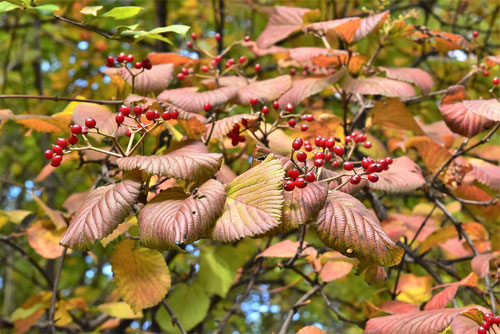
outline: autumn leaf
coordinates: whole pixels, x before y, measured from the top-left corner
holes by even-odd
[[[245,105],[249,105],[252,98],[257,98],[261,103],[265,103],[276,99],[291,88],[292,82],[290,75],[283,75],[274,78],[260,81],[255,81],[244,86],[239,89],[235,99],[238,104]]]
[[[369,183],[368,185],[370,189],[381,190],[394,193],[409,192],[418,188],[425,184],[425,180],[422,174],[421,168],[405,155],[394,159],[392,164],[390,166],[389,170],[380,173],[378,182],[374,183]]]
[[[109,303],[105,303],[97,306],[98,310],[103,313],[121,319],[139,319],[143,317],[142,309],[138,312],[134,312],[129,305],[125,302],[111,302]]]
[[[152,65],[167,64],[171,64],[176,67],[180,65],[184,65],[188,66],[198,64],[199,60],[177,54],[178,53],[164,52],[166,53],[156,52],[148,54],[147,58],[151,61]]]
[[[26,230],[28,237],[28,241],[31,247],[40,255],[49,259],[55,259],[62,255],[64,247],[60,246],[59,242],[65,230],[63,229],[57,229],[55,225],[49,220],[39,220],[34,223]]]
[[[320,277],[323,282],[330,282],[341,278],[349,274],[352,268],[353,268],[353,264],[349,262],[343,261],[327,261],[323,266],[319,274]]]
[[[319,237],[327,246],[336,250],[349,257],[356,257],[363,261],[372,262],[385,266],[391,266],[399,263],[403,255],[403,250],[392,242],[381,227],[377,220],[362,203],[350,195],[337,191],[328,195],[326,203],[319,213],[316,222],[315,227]]]
[[[97,188],[89,193],[72,219],[68,228],[65,232],[61,239],[60,244],[69,248],[81,250],[89,250],[94,242],[107,236],[128,216],[134,205],[136,200],[140,193],[142,182],[141,174],[136,172],[132,172],[124,175],[121,182]]]
[[[208,139],[208,135],[212,132],[212,138],[216,138],[219,139],[224,137],[231,132],[233,128],[236,124],[240,124],[243,119],[254,121],[258,119],[258,116],[254,114],[236,114],[238,115],[229,116],[216,121],[213,127],[214,127],[213,132],[211,129],[213,124],[211,123],[207,125],[207,130],[204,137]],[[242,125],[241,128],[245,128]]]
[[[394,79],[414,84],[418,86],[421,90],[423,94],[428,94],[432,88],[434,84],[432,77],[426,72],[420,69],[416,68],[389,67],[388,67],[379,67],[379,70],[385,72],[387,78]]]
[[[406,148],[415,148],[418,152],[424,163],[427,168],[433,173],[437,172],[440,167],[447,161],[451,154],[448,150],[432,140],[431,138],[423,136],[419,136],[409,139],[406,143]]]
[[[472,166],[472,170],[465,175],[463,182],[468,184],[472,184],[476,181],[487,186],[492,189],[496,191],[500,190],[500,167],[480,159],[469,160]]]
[[[416,95],[414,87],[407,83],[390,79],[379,77],[360,78],[356,79],[347,76],[342,86],[345,91],[350,93],[366,95],[380,95],[390,97],[408,98]]]
[[[490,262],[494,257],[495,259],[495,255],[490,253],[486,253],[486,254],[475,255],[471,262],[471,267],[474,273],[478,275],[481,279],[482,278],[488,274],[489,274],[490,270]]]
[[[227,242],[237,240],[246,237],[261,234],[279,225],[284,201],[282,191],[282,182],[284,171],[282,166],[278,159],[271,153],[263,162],[237,177],[226,188],[226,192],[227,196],[223,213],[216,223],[212,235],[213,239]]]
[[[28,115],[30,114],[16,115],[9,110],[3,108],[0,112],[0,130],[2,124],[6,121],[11,120],[15,121],[20,124],[28,128],[36,131],[50,133],[67,132],[69,131],[70,119],[67,117],[54,115],[50,116],[42,115]]]
[[[139,313],[142,309],[151,307],[156,305],[164,298],[168,291],[171,283],[169,271],[164,258],[160,252],[145,248],[139,248],[133,249],[135,241],[131,239],[125,239],[117,244],[110,258],[113,272],[113,280],[122,299],[127,302],[135,313]]]
[[[160,250],[171,249],[178,249],[178,244],[183,244],[192,242],[201,238],[207,229],[214,223],[221,213],[224,205],[226,195],[224,187],[219,181],[213,180],[208,180],[192,194],[186,194],[182,189],[177,187],[164,190],[152,200],[141,210],[138,221],[140,229],[141,239],[141,244],[147,247]]]
[[[42,210],[51,220],[54,225],[56,229],[62,229],[67,227],[67,223],[63,216],[62,212],[52,209],[43,201],[37,196],[33,193],[32,196],[35,201]]]
[[[153,92],[159,92],[167,88],[172,80],[174,72],[174,64],[160,64],[158,65],[154,65],[151,70],[137,69],[133,68],[129,69],[122,68],[118,69],[111,68],[106,70],[105,73],[109,75],[118,74],[131,86],[133,82],[132,74],[135,75],[135,79],[134,83],[136,91],[138,91],[147,94]]]
[[[411,303],[397,300],[391,300],[385,302],[378,306],[381,310],[387,313],[394,314],[398,314],[411,313],[418,312],[420,311],[419,306]]]
[[[85,103],[81,103],[75,107],[73,112],[72,119],[73,123],[78,124],[84,126],[86,118],[92,118],[96,121],[99,131],[106,134],[111,135],[116,131],[116,136],[121,136],[125,135],[127,128],[124,126],[120,126],[117,131],[117,126],[114,115],[107,107],[95,104]],[[131,119],[127,118],[124,123],[126,125],[138,125]],[[99,138],[103,138],[100,136],[94,135],[94,137]]]
[[[485,100],[464,100],[463,103],[468,110],[475,114],[486,118],[493,121],[500,121],[500,102],[495,99],[489,99]]]
[[[406,105],[396,98],[386,98],[376,102],[372,110],[373,116],[373,124],[385,127],[404,130],[409,130],[418,135],[423,135],[424,131],[420,127],[415,120],[410,110],[406,106]]]
[[[469,200],[483,202],[490,202],[493,198],[487,192],[477,186],[463,183],[460,186],[456,187],[453,191],[456,196]],[[500,203],[496,202],[498,203],[486,206],[481,206],[468,204],[464,204],[472,213],[481,216],[485,218],[491,222],[498,222],[498,214],[500,211]]]
[[[296,254],[300,245],[300,241],[283,240],[269,247],[256,256],[257,258],[261,257],[268,258],[293,258]],[[304,242],[302,251],[300,256],[312,256],[315,258],[317,254],[316,250],[310,245]]]
[[[450,284],[437,294],[433,296],[431,300],[426,304],[424,310],[428,310],[439,309],[445,308],[454,297],[456,294],[460,286],[464,286],[477,287],[478,278],[473,272],[459,282],[455,282]]]
[[[187,111],[195,113],[199,113],[203,111],[203,107],[205,103],[210,103],[213,109],[214,108],[226,103],[235,97],[238,92],[238,87],[224,87],[203,92],[197,92],[197,88],[193,87],[182,88],[178,89],[166,90],[159,94],[157,98],[160,100],[168,101],[177,106]]]
[[[316,326],[305,326],[307,327],[303,327],[296,333],[299,334],[326,334],[326,333]]]

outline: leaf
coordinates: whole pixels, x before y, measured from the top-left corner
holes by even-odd
[[[178,249],[178,244],[184,244],[199,240],[208,228],[214,223],[221,213],[225,202],[225,190],[223,185],[219,181],[213,180],[209,180],[198,188],[194,195],[188,195],[182,189],[177,187],[164,190],[146,205],[140,212],[138,221],[140,229],[141,239],[141,244],[147,247],[160,250],[171,249]]]
[[[247,120],[252,120],[256,121],[259,117],[255,114],[236,114],[238,115],[229,116],[219,120],[215,122],[211,138],[215,138],[220,139],[224,137],[231,132],[235,124],[240,124],[242,120],[246,119]],[[211,131],[212,123],[207,124],[207,130],[204,137],[207,138]],[[240,127],[244,128],[243,126]]]
[[[379,71],[380,70],[386,73],[387,78],[394,79],[414,84],[418,86],[421,90],[424,95],[428,94],[432,88],[434,84],[432,77],[426,72],[420,69],[416,68],[385,67],[379,67]]]
[[[203,109],[203,105],[207,102],[211,104],[212,108],[215,108],[226,103],[230,100],[235,97],[238,91],[238,87],[223,87],[221,88],[203,92],[196,92],[197,88],[189,87],[180,89],[166,90],[158,95],[158,99],[168,101],[177,106],[187,111],[195,113],[200,113]]]
[[[57,230],[55,225],[49,220],[39,220],[33,224],[26,230],[30,246],[40,255],[44,257],[49,259],[53,259],[57,258],[62,255],[65,248],[59,245],[59,241],[64,231],[63,229]]]
[[[294,242],[290,240],[283,240],[269,247],[256,256],[256,258],[262,257],[267,258],[271,257],[274,258],[293,258],[297,252],[300,245],[299,241]],[[300,256],[307,256],[307,255],[311,256],[316,257],[316,250],[312,246],[308,246],[308,244],[304,242],[302,251]]]
[[[456,317],[469,311],[477,309],[482,310],[486,310],[480,306],[470,306],[468,307],[432,310],[413,313],[387,316],[369,319],[364,333],[371,334],[379,334],[416,333],[437,334],[445,330]]]
[[[422,159],[426,167],[433,173],[437,172],[438,169],[451,157],[451,153],[445,148],[438,144],[428,137],[422,136],[418,136],[410,139],[406,142],[406,148],[415,148],[418,152]]]
[[[415,120],[410,110],[406,106],[406,105],[397,98],[386,98],[376,102],[373,108],[373,124],[390,128],[404,130],[409,130],[418,135],[423,135],[424,131],[420,127]]]
[[[476,274],[481,278],[482,278],[489,274],[490,270],[490,261],[495,257],[493,254],[487,253],[485,254],[481,254],[476,256],[472,259],[471,264],[472,271]]]
[[[134,29],[119,31],[119,36],[125,39],[133,38],[133,42],[136,43],[145,39],[151,39],[160,40],[165,42],[169,44],[172,44],[171,40],[161,35],[168,32],[174,32],[184,36],[190,27],[185,25],[172,25],[165,27],[160,27],[153,29],[149,31],[141,31],[143,30],[136,31],[134,26]]]
[[[126,232],[133,226],[137,226],[137,218],[133,215],[129,220],[122,223],[118,225],[118,227],[110,234],[104,238],[100,240],[101,244],[105,247],[113,241],[117,239],[118,237]]]
[[[454,194],[459,197],[469,200],[483,202],[487,202],[492,200],[492,196],[482,189],[474,185],[468,185],[463,183],[454,189]],[[500,203],[496,202],[498,203],[487,206],[481,206],[469,204],[464,204],[466,208],[470,210],[473,214],[481,216],[492,222],[498,222],[498,215],[500,208]]]
[[[170,64],[162,64],[158,65],[154,65],[151,70],[146,70],[139,74],[138,73],[142,71],[134,68],[130,69],[131,72],[136,75],[135,82],[135,87],[137,91],[145,93],[159,92],[167,88],[171,82],[173,77],[174,71],[174,65]],[[132,85],[132,76],[127,69],[122,68],[119,73],[128,84]]]
[[[291,77],[288,75],[283,75],[274,78],[260,81],[255,81],[239,89],[236,98],[237,103],[243,105],[249,105],[252,98],[257,98],[261,103],[265,103],[276,99],[288,90],[289,90],[292,85]]]
[[[190,58],[185,56],[182,56],[176,53],[164,52],[166,53],[159,53],[153,52],[155,53],[149,53],[147,57],[153,65],[172,63],[171,64],[176,67],[180,65],[185,65],[187,66],[197,64],[200,60]]]
[[[120,169],[129,170],[139,169],[151,175],[166,176],[175,178],[202,182],[206,180],[218,171],[222,163],[223,158],[222,154],[216,153],[207,153],[194,150],[195,142],[163,155],[141,156],[142,155],[121,158],[117,159],[117,163]]]
[[[212,235],[215,240],[228,242],[237,240],[246,237],[261,234],[277,226],[280,222],[284,199],[282,193],[282,182],[284,171],[278,159],[271,153],[263,162],[247,171],[236,178],[226,187],[227,196],[223,213],[216,223]]]
[[[113,134],[117,127],[114,115],[110,111],[107,107],[95,104],[86,103],[82,103],[75,106],[73,114],[72,119],[75,124],[84,125],[86,118],[91,118],[95,119],[98,128],[100,132],[105,133],[110,135]],[[124,136],[127,130],[125,126],[120,126],[116,134],[118,136]],[[132,119],[126,118],[124,125],[137,125]]]
[[[337,191],[328,195],[327,201],[324,207],[320,211],[316,220],[315,228],[320,239],[328,246],[336,250],[349,257],[356,257],[364,261],[376,263],[383,266],[391,266],[399,263],[404,253],[402,249],[394,244],[386,234],[377,220],[362,203],[350,195]]]
[[[438,230],[429,235],[420,243],[419,248],[419,254],[423,254],[434,246],[438,244],[442,244],[446,242],[451,239],[458,239],[458,234],[455,226],[449,225]],[[470,235],[472,240],[475,241],[488,238],[488,233],[480,223],[469,222],[462,225],[463,229]]]
[[[267,25],[263,32],[259,36],[256,41],[258,47],[263,49],[271,47],[274,44],[286,38],[293,33],[300,30],[302,26],[304,14],[310,11],[310,9],[284,6],[275,6],[268,21]]]
[[[321,92],[325,88],[341,79],[344,75],[346,71],[342,70],[334,74],[335,75],[316,77],[309,77],[302,79],[298,79],[293,81],[291,89],[289,90],[280,97],[278,101],[280,105],[285,106],[289,103],[296,107],[300,103],[306,98]]]
[[[482,116],[490,120],[495,121],[500,121],[500,103],[495,99],[488,99],[486,100],[464,100],[463,103],[467,109],[477,115]]]
[[[349,262],[341,261],[327,261],[319,273],[320,278],[324,282],[330,282],[341,278],[349,274],[352,268],[353,268],[353,264]]]
[[[480,116],[468,110],[463,102],[465,95],[465,87],[460,85],[456,85],[448,88],[447,92],[441,101],[439,108],[446,124],[454,133],[470,138],[494,125],[494,122],[482,116]]]
[[[142,309],[138,312],[134,312],[129,305],[125,302],[111,302],[107,303],[96,306],[98,310],[103,313],[120,319],[139,319],[143,317]]]
[[[110,258],[113,272],[113,280],[122,299],[129,304],[133,311],[137,313],[143,309],[157,305],[165,296],[170,287],[171,281],[168,267],[162,254],[157,251],[145,248],[139,248],[133,249],[135,241],[131,239],[125,239],[117,244]]]
[[[353,40],[355,43],[365,37],[381,24],[389,15],[390,11],[384,11],[384,12],[366,17],[361,19],[360,27],[356,30]]]
[[[142,7],[132,6],[125,6],[123,7],[115,7],[109,11],[101,15],[101,17],[110,17],[117,20],[121,20],[131,18],[139,14],[139,12],[143,10],[143,8]]]
[[[60,244],[69,248],[81,250],[89,250],[94,242],[107,236],[121,223],[127,218],[140,193],[140,189],[142,184],[142,179],[139,172],[125,174],[121,182],[97,188],[89,193],[72,219],[68,228],[65,232],[61,239]]]
[[[0,13],[3,13],[8,12],[15,9],[21,9],[21,7],[15,4],[13,4],[7,1],[1,1],[0,4]]]
[[[103,6],[86,6],[80,10],[80,14],[81,13],[85,15],[90,15],[97,16],[97,12],[103,8]]]
[[[39,5],[32,7],[31,8],[35,10],[42,15],[52,15],[54,12],[59,10],[59,8],[57,5],[53,4],[41,4],[43,5]]]
[[[477,287],[478,278],[473,272],[460,281],[452,283],[447,287],[433,297],[425,306],[424,310],[429,310],[445,308],[454,297],[456,294],[460,286],[466,286]]]
[[[297,333],[298,334],[327,334],[318,327],[313,325],[311,326],[302,327]]]
[[[54,225],[57,229],[62,229],[67,227],[67,224],[65,219],[60,211],[54,210],[49,207],[37,196],[33,194],[32,195],[33,199],[37,202],[38,205],[43,211],[51,220]]]
[[[408,98],[416,95],[414,87],[407,83],[380,77],[374,77],[354,79],[350,77],[347,77],[342,86],[345,91],[356,94],[369,95],[380,95],[390,97]]]
[[[478,334],[478,327],[483,318],[483,314],[480,312],[480,319],[474,321],[472,318],[464,316],[459,316],[455,318],[451,324],[451,329],[453,333],[468,334]],[[500,326],[496,325],[492,325],[489,332],[494,333],[500,331]]]
[[[210,299],[201,285],[196,283],[194,284],[178,283],[168,296],[167,303],[173,310],[184,330],[189,331],[198,325],[205,317],[209,309],[210,303]],[[170,317],[163,306],[161,307],[156,314],[156,320],[162,329],[168,333],[174,333],[178,331],[177,327],[173,325]]]
[[[348,52],[344,50],[333,50],[324,48],[316,47],[299,47],[293,48],[288,50],[290,58],[300,64],[306,63],[310,61],[315,57],[322,55],[332,54],[336,56],[339,55],[348,55]]]
[[[7,120],[13,120],[22,125],[33,130],[43,132],[61,132],[68,131],[70,123],[70,118],[60,115],[61,113],[50,116],[40,115],[31,115],[27,114],[19,115],[14,115],[10,110],[6,109],[2,109],[0,112],[0,126]]]
[[[287,48],[276,46],[272,46],[268,48],[261,48],[257,46],[257,42],[253,41],[250,41],[246,42],[244,41],[240,44],[245,47],[246,47],[258,57],[260,57],[271,54],[285,54],[288,50]]]
[[[368,185],[370,189],[379,190],[395,193],[400,193],[409,192],[418,188],[425,184],[425,180],[422,174],[421,168],[405,155],[394,159],[392,164],[390,165],[390,169],[379,174],[379,181],[375,183],[369,183]]]
[[[420,312],[419,306],[414,304],[402,301],[396,300],[389,300],[391,301],[387,301],[380,305],[378,307],[382,310],[387,313],[394,314],[400,314],[409,313]]]
[[[493,190],[497,191],[500,190],[500,167],[496,165],[489,163],[479,159],[475,159],[470,161],[472,165],[472,171],[468,172],[464,177],[463,182],[468,184],[472,184],[476,181],[487,186]]]

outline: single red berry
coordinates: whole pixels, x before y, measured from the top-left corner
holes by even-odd
[[[296,126],[297,122],[295,119],[292,118],[288,120],[288,125],[293,128],[294,127]]]
[[[365,142],[367,139],[367,135],[363,133],[359,135],[358,135],[356,139],[356,142],[361,143],[361,142]]]
[[[483,76],[488,77],[490,75],[489,71],[484,71],[483,74]]]
[[[301,151],[297,152],[297,153],[296,157],[299,162],[303,162],[306,161],[307,157],[307,154],[305,152]]]
[[[239,144],[239,140],[237,135],[236,137],[232,139],[232,144],[233,146],[237,146]]]
[[[320,147],[321,147],[321,144],[322,138],[323,137],[319,136],[315,138],[314,142],[315,146]]]
[[[226,60],[225,67],[228,68],[230,67],[234,64],[228,60],[227,62]]]
[[[72,125],[71,125],[70,129],[72,133],[76,135],[81,133],[82,131],[82,127],[80,125],[76,124]]]
[[[145,115],[146,115],[146,118],[151,121],[155,119],[155,115],[156,116],[154,111],[152,110],[148,110]]]
[[[387,157],[384,159],[389,165],[393,163],[393,159],[391,157]]]
[[[246,119],[242,119],[241,123],[242,123],[243,126],[248,127],[248,120]]]
[[[126,134],[127,137],[131,137],[132,133],[131,133],[130,129],[127,129]]]
[[[116,59],[118,63],[121,63],[125,61],[126,57],[125,53],[121,52],[117,57]]]
[[[211,109],[211,104],[209,102],[205,102],[203,107],[204,111],[209,112]]]
[[[279,105],[278,101],[273,101],[272,105],[275,110],[278,110],[279,109]]]
[[[246,139],[243,135],[239,135],[238,137],[238,141],[241,142],[245,142],[246,140]]]
[[[480,326],[477,331],[478,333],[479,334],[486,334],[487,332],[487,330],[481,326]]]
[[[248,35],[244,37],[245,42],[251,41],[250,40],[250,35],[249,37]]]
[[[326,147],[330,149],[332,149],[335,145],[335,139],[333,138],[329,138],[326,142]]]
[[[311,114],[306,114],[305,116],[305,120],[309,122],[315,121],[314,120],[314,116]]]
[[[358,136],[359,135],[355,132],[353,132],[349,135],[353,138],[354,138]]]
[[[373,173],[369,174],[368,175],[368,180],[373,183],[377,182],[379,179],[378,175]]]
[[[192,33],[191,36],[192,39],[195,40],[197,39],[197,34],[196,33]]]
[[[311,144],[308,144],[304,145],[304,147],[307,152],[311,152],[313,149],[312,145]]]
[[[134,106],[133,111],[133,112],[136,116],[140,116],[143,112],[143,109],[139,106]]]
[[[170,111],[170,112],[172,119],[177,119],[179,116],[179,112],[177,110],[174,110]]]
[[[108,56],[107,61],[109,63],[114,63],[115,60],[113,56]]]
[[[68,138],[68,142],[72,145],[74,145],[78,143],[78,137],[75,135],[70,135]]]
[[[351,140],[351,136],[347,135],[349,136],[345,136],[345,143],[349,143]]]
[[[260,72],[261,70],[261,65],[260,64],[256,64],[255,63],[254,68],[256,72]]]
[[[325,159],[325,155],[324,152],[317,152],[314,157],[316,159]]]
[[[376,165],[377,171],[379,173],[383,171],[385,167],[381,164],[379,163],[374,164]]]
[[[338,168],[340,164],[338,160],[336,160],[332,162],[332,167],[334,168]]]
[[[284,187],[285,192],[286,191],[293,191],[295,187],[295,182],[291,180],[289,180],[285,182],[283,187]]]
[[[312,172],[310,171],[306,173],[304,177],[307,182],[311,183],[315,181],[316,179],[315,174]]]
[[[335,146],[334,149],[334,151],[335,155],[339,156],[339,157],[344,155],[345,152],[343,147],[339,146]]]
[[[64,149],[65,148],[68,146],[68,143],[66,139],[64,138],[58,138],[56,143],[62,148]]]
[[[259,102],[257,98],[254,97],[250,99],[250,103],[251,105],[255,105]]]
[[[300,173],[296,168],[292,168],[287,171],[287,176],[293,179],[295,179],[299,177]]]
[[[215,38],[218,42],[219,41],[221,40],[221,36],[220,33],[216,33]]]
[[[379,161],[378,159],[378,164],[380,164],[384,167],[382,168],[386,168],[389,164],[385,159],[380,159]]]
[[[372,147],[372,143],[370,141],[366,141],[366,143],[365,141],[363,145],[364,147],[364,148],[368,149]]]
[[[130,109],[128,107],[124,106],[122,106],[119,110],[119,112],[125,116],[128,116],[130,113]]]
[[[494,319],[494,323],[498,325],[500,325],[500,316],[495,316]]]
[[[477,38],[479,36],[479,32],[477,31],[473,31],[472,35],[473,35],[474,38]]]
[[[245,56],[241,56],[239,59],[239,63],[241,64],[245,63],[247,59],[246,58]]]
[[[361,176],[358,174],[353,175],[350,179],[350,183],[353,184],[359,184],[361,180]]]
[[[315,159],[314,161],[314,165],[317,167],[322,167],[324,164],[325,160],[323,159]]]
[[[361,166],[365,169],[367,169],[369,166],[370,165],[370,161],[365,157],[361,160]]]
[[[152,69],[152,65],[151,61],[147,58],[142,61],[142,65],[146,70],[150,70]]]
[[[182,68],[181,71],[182,74],[187,75],[189,74],[189,70],[186,68]]]
[[[240,129],[240,125],[238,123],[234,125],[233,128],[233,132],[238,134]]]
[[[177,74],[177,79],[179,80],[183,80],[185,77],[186,76],[182,73],[178,73],[180,74]]]
[[[162,115],[162,119],[167,121],[171,119],[172,119],[171,113],[169,112],[164,112]]]
[[[498,77],[494,77],[492,80],[492,82],[494,85],[498,85],[500,83],[500,79]]]
[[[482,321],[481,326],[482,327],[487,330],[490,328],[490,324],[486,321]]]
[[[53,157],[54,153],[52,150],[47,149],[44,153],[44,155],[47,159],[51,159]]]
[[[222,58],[222,56],[218,55],[215,57],[215,61],[218,63],[221,62]]]
[[[56,167],[57,167],[61,164],[62,160],[62,155],[54,155],[51,162],[51,166]]]
[[[300,126],[300,130],[304,132],[306,132],[308,129],[309,128],[307,124],[303,124]]]
[[[375,163],[371,163],[368,167],[367,170],[369,173],[373,173],[377,172],[377,165],[379,165]]]
[[[494,317],[494,315],[490,312],[488,312],[484,314],[484,320],[488,322],[489,323],[491,323],[493,321]]]
[[[288,111],[292,111],[293,109],[293,105],[290,103],[289,102],[286,106],[286,110]]]
[[[333,154],[332,152],[328,152],[327,154],[326,152],[325,159],[325,160],[329,161],[330,160],[333,158]]]
[[[344,162],[343,167],[343,168],[348,171],[352,171],[354,169],[354,165],[351,162],[348,161]]]
[[[96,127],[96,123],[95,119],[91,118],[86,118],[85,122],[85,126],[89,129],[91,129]]]
[[[204,66],[200,66],[202,67],[200,68],[202,72],[208,72],[209,71],[209,67],[206,65],[202,65]]]
[[[296,74],[296,69],[294,68],[293,67],[290,71],[290,75],[292,75],[292,76]]]
[[[320,145],[320,147],[325,148],[327,147],[327,143],[328,139],[326,137],[322,137]]]
[[[269,112],[269,108],[267,106],[263,106],[261,109],[262,114],[267,115]]]
[[[132,61],[133,63],[134,57],[132,54],[128,54],[130,55],[127,55],[125,59],[126,61],[131,63]]]
[[[117,124],[121,124],[123,123],[125,118],[123,114],[121,112],[119,113],[115,116],[115,120]]]
[[[294,150],[298,150],[302,147],[303,143],[301,139],[298,138],[296,139],[292,142],[292,147]]]
[[[136,69],[141,69],[143,65],[142,66],[142,62],[136,62],[135,61],[134,66]]]
[[[300,177],[295,180],[295,185],[299,188],[301,189],[306,187],[307,185],[307,181],[302,177]]]
[[[187,47],[191,49],[192,47],[193,49],[193,43],[189,41],[189,42],[186,43]]]

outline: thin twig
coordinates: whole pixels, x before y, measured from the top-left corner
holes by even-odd
[[[177,317],[173,311],[164,299],[161,300],[162,304],[166,310],[169,314],[172,320],[172,324],[178,327],[181,333],[183,334],[187,334],[187,333],[182,326],[179,321]]]
[[[61,254],[59,265],[57,269],[52,290],[51,302],[49,312],[49,322],[51,326],[51,330],[53,334],[57,333],[56,332],[55,321],[54,322],[55,309],[58,292],[58,285],[62,270],[65,257],[68,249],[64,248],[62,255]]]
[[[291,322],[294,315],[297,311],[300,306],[303,306],[306,301],[318,291],[322,289],[320,285],[316,285],[306,293],[298,300],[297,301],[292,308],[288,313],[283,324],[282,325],[278,333],[279,334],[286,334],[287,330],[290,325]]]

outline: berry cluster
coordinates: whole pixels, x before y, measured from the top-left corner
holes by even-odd
[[[488,313],[484,314],[484,319],[481,324],[481,325],[478,329],[478,334],[486,334],[490,328],[492,326],[496,324],[496,325],[500,325],[500,316],[495,316],[491,313]]]
[[[129,63],[133,63],[134,61],[134,56],[131,54],[126,55],[125,53],[121,52],[116,58],[116,59],[112,56],[108,56],[107,61],[107,66],[110,67],[115,67],[115,65],[126,67],[128,62]],[[132,65],[137,69],[139,69],[143,68],[147,70],[149,70],[152,68],[152,64],[150,60],[146,57],[144,60],[136,62]]]
[[[238,144],[246,141],[246,138],[242,135],[240,133],[240,126],[238,123],[234,125],[231,131],[232,132],[229,132],[227,136],[232,139],[232,144],[233,146],[237,146]],[[243,121],[242,119],[242,124],[246,127],[248,124],[246,119],[244,119]],[[247,129],[243,129],[242,133],[244,131]]]

